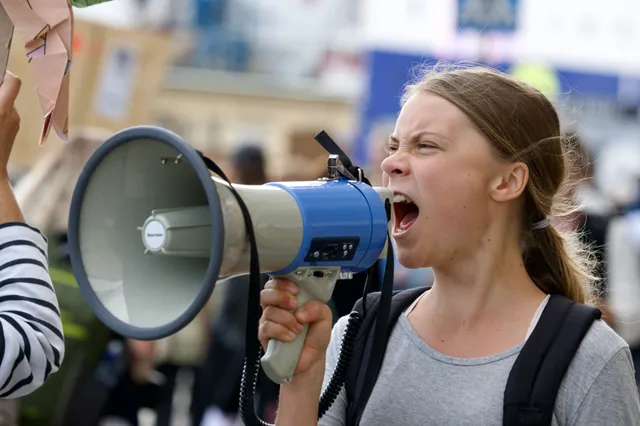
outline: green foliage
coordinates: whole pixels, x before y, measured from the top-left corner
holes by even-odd
[[[112,0],[70,0],[71,5],[75,7],[82,8],[92,6],[98,4],[108,2]]]

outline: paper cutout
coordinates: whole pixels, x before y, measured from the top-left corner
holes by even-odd
[[[13,36],[14,26],[1,3],[0,6],[0,84],[2,84],[4,78],[9,57],[12,37]]]
[[[76,7],[81,8],[87,7],[102,3],[110,2],[112,0],[70,0],[72,5]]]
[[[44,123],[39,144],[44,144],[52,126],[63,141],[68,141],[68,119],[70,70],[72,55],[73,15],[71,5],[68,0],[0,0],[17,31],[25,42],[25,51],[34,76],[37,95],[44,114]]]

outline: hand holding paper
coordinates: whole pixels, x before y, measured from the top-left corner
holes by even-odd
[[[44,123],[40,139],[40,146],[44,143],[52,126],[62,140],[67,140],[68,134],[69,74],[72,56],[73,15],[69,0],[0,0],[3,7],[24,42],[25,51],[35,79],[36,90],[44,116]]]

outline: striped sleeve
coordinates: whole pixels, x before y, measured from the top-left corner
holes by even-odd
[[[64,341],[60,312],[55,292],[48,272],[47,239],[38,230],[23,223],[2,223],[0,229],[0,398],[15,398],[29,394],[42,386],[49,376],[59,370],[64,354]]]

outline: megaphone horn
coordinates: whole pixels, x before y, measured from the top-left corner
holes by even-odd
[[[126,129],[106,140],[91,157],[81,172],[72,197],[69,219],[68,235],[72,268],[83,296],[98,318],[111,329],[124,336],[144,340],[157,339],[174,333],[189,323],[206,304],[217,280],[224,256],[224,219],[221,201],[216,185],[211,185],[211,175],[199,154],[171,132],[160,128],[143,126]]]
[[[365,271],[385,254],[391,192],[385,188],[375,188],[353,177],[354,168],[344,162],[340,153],[329,156],[327,177],[315,181],[297,182],[273,182],[262,185],[231,185],[223,179],[211,175],[206,159],[175,134],[157,127],[142,126],[123,130],[104,142],[87,163],[79,178],[72,200],[69,225],[69,238],[72,266],[83,295],[100,320],[119,334],[136,339],[158,339],[174,333],[189,323],[205,305],[218,279],[249,273],[251,257],[244,212],[249,215],[261,272],[288,279],[299,285],[299,307],[311,300],[328,301],[341,274]],[[261,363],[268,377],[279,383],[291,380],[306,334],[306,328],[292,343],[271,341]]]

